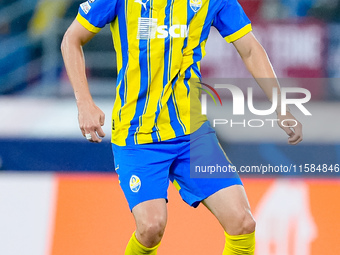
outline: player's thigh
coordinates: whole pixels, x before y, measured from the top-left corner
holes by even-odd
[[[241,185],[234,185],[229,187],[222,189],[203,200],[202,203],[214,214],[221,224],[226,232],[231,235],[247,234],[253,232],[255,229],[255,222],[251,213],[250,206],[246,194],[244,187]]]

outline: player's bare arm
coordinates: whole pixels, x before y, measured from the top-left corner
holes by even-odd
[[[280,87],[275,73],[267,55],[261,44],[257,40],[253,34],[254,33],[249,33],[233,43],[238,52],[242,59],[248,70],[252,75],[263,90],[269,100],[272,101],[272,94],[273,88],[276,88],[279,95],[281,94]],[[289,137],[287,142],[292,145],[296,145],[302,141],[302,126],[300,122],[288,111],[287,111],[286,115],[282,115],[281,112],[280,105],[277,110],[277,113],[279,121],[279,126],[286,132]],[[281,125],[282,120],[286,120],[285,125],[290,127],[285,127]],[[296,123],[297,121],[297,126],[293,127]]]
[[[90,93],[85,71],[85,61],[82,46],[92,39],[95,34],[85,29],[76,19],[68,29],[65,34],[61,45],[61,49],[67,73],[73,88],[78,108],[78,116],[79,126],[84,137],[85,137],[92,142],[101,142],[105,134],[100,126],[104,126],[105,115],[95,104]]]

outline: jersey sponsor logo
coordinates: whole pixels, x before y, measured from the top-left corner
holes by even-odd
[[[149,1],[150,0],[146,0],[144,3],[143,0],[135,0],[134,2],[141,4],[145,9],[146,10],[147,10],[146,5]]]
[[[140,189],[141,185],[141,181],[139,177],[135,175],[132,175],[130,179],[130,188],[132,192],[137,193]]]
[[[191,8],[195,13],[200,10],[200,9],[202,5],[202,0],[190,0],[190,1],[189,3]]]
[[[83,10],[85,14],[88,14],[89,10],[90,12],[91,7],[88,1],[85,2],[80,5],[80,6],[82,10]]]
[[[140,17],[138,21],[138,24],[137,39],[141,40],[145,40],[157,38],[166,38],[169,36],[175,38],[185,38],[189,35],[188,34],[189,29],[187,25],[182,25],[178,24],[170,26],[164,25],[157,26],[157,19],[153,18],[150,18]]]
[[[164,25],[162,25],[157,27],[157,38],[165,38],[169,36],[176,38],[186,38],[188,35],[188,30],[189,30],[187,25],[173,25],[168,28],[168,26]]]

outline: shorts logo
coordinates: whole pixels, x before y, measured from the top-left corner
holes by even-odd
[[[202,0],[190,0],[190,6],[191,8],[195,13],[200,10],[200,9],[202,5]]]
[[[91,7],[89,3],[90,2],[85,2],[80,5],[80,6],[82,10],[83,10],[85,14],[88,14],[89,10],[90,12]]]
[[[132,192],[136,193],[140,190],[141,184],[140,178],[138,176],[134,175],[132,175],[130,179],[130,188]]]

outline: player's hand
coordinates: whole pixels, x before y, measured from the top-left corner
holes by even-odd
[[[101,111],[99,107],[98,107],[92,102],[82,102],[77,104],[78,106],[78,116],[79,126],[84,137],[86,137],[90,142],[94,142],[97,143],[101,142],[103,137],[105,137],[105,133],[102,129],[103,124],[104,125],[105,118],[105,114]]]
[[[302,124],[289,112],[288,112],[284,115],[278,114],[278,120],[279,118],[278,124],[287,134],[289,136],[288,140],[288,144],[295,145],[299,143],[303,140],[302,128]],[[282,124],[283,121],[284,127]]]

